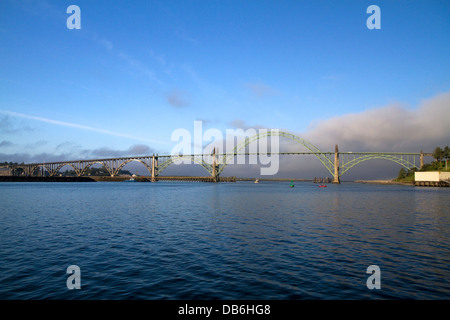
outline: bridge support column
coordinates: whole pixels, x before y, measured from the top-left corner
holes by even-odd
[[[422,169],[424,165],[424,157],[423,150],[421,150],[420,153],[420,169]]]
[[[110,170],[111,177],[114,177],[115,175],[115,173],[117,169],[117,162],[114,158],[112,161],[111,159],[111,165],[110,163],[111,172]]]
[[[8,166],[7,167],[8,172],[7,175],[10,176],[14,176],[14,169]]]
[[[219,177],[217,171],[217,166],[216,155],[216,151],[214,147],[213,152],[213,166],[212,175],[214,182],[218,182],[219,181]]]
[[[152,159],[152,163],[151,178],[151,182],[156,182],[156,179],[157,173],[156,173],[158,165],[158,157],[153,154]]]
[[[339,173],[339,155],[338,146],[336,143],[335,148],[334,166],[334,178],[332,182],[332,183],[337,184],[341,183],[340,182]]]
[[[78,161],[74,163],[73,163],[72,167],[73,166],[76,173],[78,177],[82,176],[83,172],[84,174],[84,169],[82,161]]]
[[[30,165],[28,165],[26,166],[24,172],[25,170],[25,175],[28,176],[32,176],[33,172],[32,170],[32,166]]]

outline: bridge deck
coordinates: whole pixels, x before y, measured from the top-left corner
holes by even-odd
[[[133,159],[138,160],[149,160],[153,158],[153,155],[149,156],[131,156],[125,157],[90,159],[82,159],[66,161],[47,162],[43,162],[23,164],[7,166],[4,167],[11,167],[29,165],[56,165],[69,163],[94,162],[119,161],[124,161]],[[266,155],[320,155],[318,154],[326,155],[334,155],[336,152],[269,152],[265,153],[259,152],[254,153],[252,152],[242,152],[238,153],[219,153],[215,156],[220,157],[234,155],[234,156],[241,155],[258,155],[262,154]],[[420,153],[392,152],[338,152],[339,155],[394,155],[398,156],[405,155],[419,156],[422,154]],[[160,158],[165,158],[181,156],[184,157],[208,157],[213,156],[208,154],[189,154],[185,155],[155,155],[155,157]],[[423,153],[424,156],[432,156],[432,153]]]

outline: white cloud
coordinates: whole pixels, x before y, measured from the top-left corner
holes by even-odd
[[[444,93],[423,101],[417,109],[413,110],[398,104],[394,104],[357,113],[344,115],[316,122],[310,130],[299,135],[321,148],[332,149],[335,144],[339,145],[341,151],[385,151],[418,152],[422,149],[426,152],[431,152],[434,147],[440,145],[448,145],[450,141],[450,93]]]
[[[400,104],[393,104],[364,111],[359,113],[349,114],[318,121],[305,132],[293,133],[319,148],[322,152],[333,152],[336,143],[339,147],[340,152],[408,152],[417,153],[421,150],[431,153],[436,146],[444,147],[450,144],[450,93],[444,93],[422,101],[416,109],[412,109]],[[330,176],[323,165],[313,156],[282,156],[279,175],[286,177],[310,178],[323,175]],[[373,160],[368,163],[364,163],[357,166],[344,175],[344,179],[384,179],[395,178],[400,166],[392,162],[384,160]],[[280,138],[280,152],[295,152],[308,151],[298,143],[285,138]],[[251,128],[246,122],[240,119],[234,119],[229,125],[246,129]],[[227,170],[225,174],[230,175],[241,170],[249,170],[249,176],[251,168],[246,165],[241,169]],[[252,126],[257,130],[263,126]],[[290,131],[280,128],[280,131]]]

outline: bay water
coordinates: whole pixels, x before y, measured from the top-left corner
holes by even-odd
[[[345,182],[321,188],[311,182],[296,182],[294,188],[289,187],[290,182],[252,182],[220,183],[160,182],[154,183],[125,182],[65,183],[0,183],[0,299],[146,299],[150,300],[207,299],[252,299],[275,300],[319,299],[446,299],[450,296],[450,188],[431,188],[396,185],[380,185]],[[67,281],[71,275],[66,269],[71,265],[79,266],[81,289],[68,290]],[[373,265],[379,266],[381,289],[369,289],[367,268]]]

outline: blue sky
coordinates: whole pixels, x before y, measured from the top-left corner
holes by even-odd
[[[126,152],[136,145],[147,146],[150,152],[169,153],[175,144],[169,139],[176,128],[193,129],[193,120],[204,120],[204,128],[226,129],[238,125],[276,128],[313,138],[313,143],[331,151],[336,143],[350,146],[352,140],[331,142],[329,146],[314,133],[318,124],[330,124],[333,119],[345,119],[350,115],[371,115],[371,111],[395,106],[403,112],[419,112],[426,102],[445,95],[437,109],[448,114],[448,103],[450,59],[450,4],[446,1],[307,1],[243,0],[215,1],[211,0],[157,1],[19,1],[0,0],[0,153],[5,160],[21,161],[20,157],[42,161],[50,156],[79,157],[94,154],[93,150]],[[381,8],[381,30],[370,30],[366,27],[367,7],[373,3]],[[68,30],[66,8],[73,3],[81,8],[81,30]],[[423,140],[423,147],[430,149],[450,139],[449,131]]]

